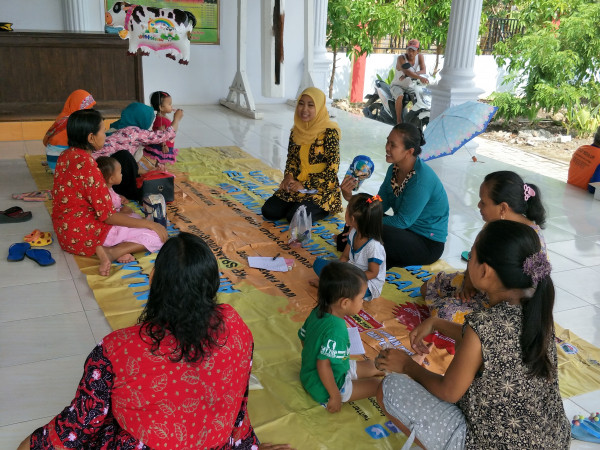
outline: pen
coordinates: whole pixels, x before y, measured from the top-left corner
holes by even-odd
[[[276,253],[278,254],[271,259],[274,261],[280,256],[280,253]]]

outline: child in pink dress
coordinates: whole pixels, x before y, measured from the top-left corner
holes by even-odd
[[[130,228],[118,226],[113,226],[109,232],[104,243],[105,246],[117,245],[111,242],[135,242],[141,244],[150,252],[155,253],[159,251],[163,244],[158,234],[151,230],[140,228]],[[129,215],[140,220],[144,220],[130,208],[123,204],[123,198],[113,190],[113,186],[120,184],[122,179],[121,166],[119,162],[115,158],[103,156],[96,160],[99,168],[106,182],[113,205],[116,211]],[[126,254],[116,261],[123,263],[134,261],[136,259],[130,254]]]
[[[152,128],[153,131],[160,130],[164,130],[171,126],[172,122],[165,116],[173,111],[172,100],[171,96],[167,93],[163,91],[157,91],[151,94],[150,101],[151,105],[157,113]],[[146,146],[144,150],[144,155],[151,160],[156,161],[157,165],[163,169],[165,164],[174,164],[178,153],[178,149],[174,148],[174,141],[172,140],[159,144],[151,144]]]

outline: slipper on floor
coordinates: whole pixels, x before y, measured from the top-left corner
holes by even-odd
[[[28,202],[41,202],[52,199],[52,195],[50,191],[46,190],[47,191],[41,191],[33,193],[30,193],[33,195],[29,195],[23,196],[21,200]]]
[[[587,418],[581,416],[572,420],[571,431],[572,438],[588,442],[600,443],[600,422],[594,421],[598,417],[598,413]]]
[[[17,194],[12,194],[12,198],[27,201],[44,201],[52,198],[51,191],[49,190],[44,190],[40,191],[34,191]],[[26,197],[32,200],[29,200],[25,200]],[[33,200],[34,199],[39,199],[37,200]]]
[[[10,262],[15,262],[22,261],[24,258],[27,250],[30,250],[31,247],[29,243],[14,243],[9,248],[9,253],[7,259]]]
[[[10,209],[0,213],[0,223],[16,223],[28,221],[32,218],[32,213],[29,211],[18,211],[6,213],[6,211],[9,211],[13,208],[8,208]]]
[[[51,254],[48,250],[42,249],[30,249],[25,251],[25,256],[26,256],[34,261],[41,266],[47,266],[55,264],[55,260],[52,258]]]
[[[23,237],[24,242],[28,242],[33,247],[38,247],[50,245],[53,242],[51,232],[43,232],[37,229],[31,233]]]
[[[0,214],[11,215],[12,215],[24,212],[22,208],[17,206],[13,206],[4,211],[0,211]]]

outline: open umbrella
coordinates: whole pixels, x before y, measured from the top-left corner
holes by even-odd
[[[468,101],[468,102],[448,108],[441,114],[429,123],[424,132],[426,143],[422,148],[422,152],[420,158],[425,161],[453,154],[466,143],[484,131],[497,110],[498,107],[474,101]]]

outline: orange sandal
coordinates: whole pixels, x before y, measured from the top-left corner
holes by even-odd
[[[23,237],[23,241],[27,242],[33,247],[38,247],[50,245],[53,242],[51,232],[43,232],[37,229],[31,233]]]

